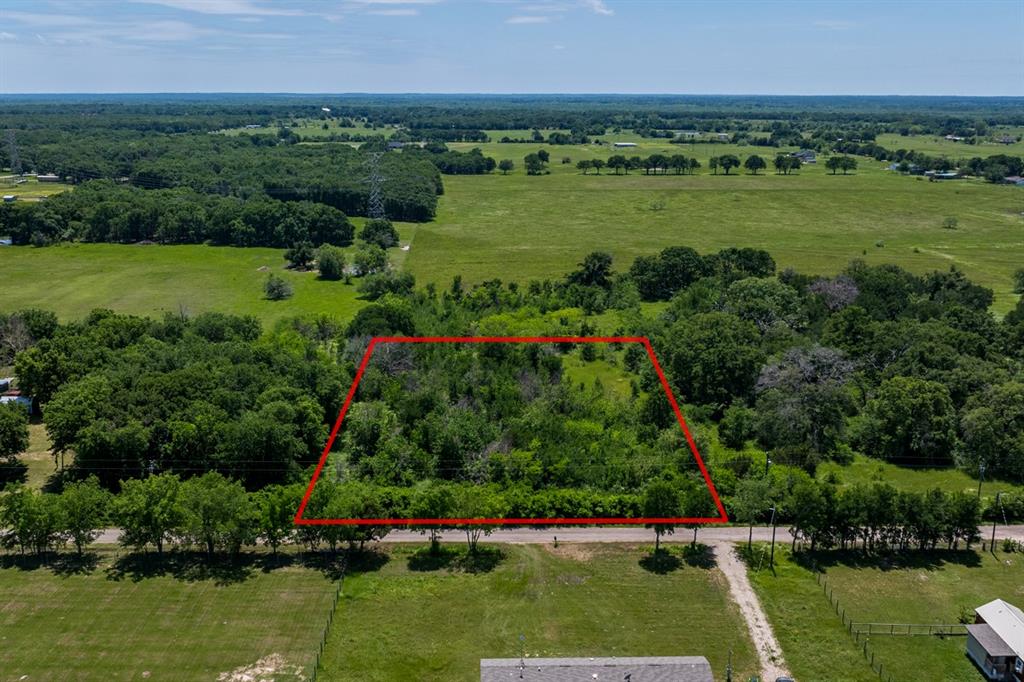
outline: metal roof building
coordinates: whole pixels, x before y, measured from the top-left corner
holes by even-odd
[[[1003,681],[1024,681],[1024,611],[1000,599],[996,599],[976,609],[976,624],[968,625],[967,654],[978,666],[988,679]]]
[[[483,659],[480,663],[480,682],[515,682],[519,680],[532,682],[714,682],[710,665],[706,658],[698,656],[680,657],[642,657]]]

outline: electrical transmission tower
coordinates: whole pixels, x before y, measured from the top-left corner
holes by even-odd
[[[367,207],[367,214],[370,219],[382,219],[386,217],[384,204],[383,185],[385,179],[381,171],[381,162],[382,152],[371,152],[366,162],[368,173],[365,181],[368,185],[369,189]]]
[[[16,175],[22,172],[21,164],[15,137],[15,131],[12,129],[8,129],[5,134],[11,173]]]

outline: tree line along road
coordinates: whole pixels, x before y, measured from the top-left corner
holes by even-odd
[[[585,543],[640,543],[653,541],[653,531],[642,526],[584,527],[560,526],[544,528],[497,528],[487,537],[486,542],[505,544],[540,544],[554,542]],[[748,539],[749,529],[744,526],[709,526],[699,529],[698,539],[704,543],[726,542],[735,543],[744,542]],[[394,529],[380,541],[386,543],[419,542],[424,540],[424,534],[416,530]],[[1024,524],[996,526],[997,541],[1008,538],[1024,542]],[[95,542],[101,544],[116,544],[122,535],[119,529],[112,528],[104,530]],[[679,528],[675,535],[662,537],[662,542],[689,542],[693,534],[685,528]],[[756,526],[753,530],[753,541],[772,541],[772,527]],[[441,532],[441,541],[460,541],[465,539],[464,531],[452,529]],[[779,526],[776,530],[776,542],[791,542],[793,538],[788,529]],[[982,525],[978,530],[984,541],[991,539],[992,525]]]

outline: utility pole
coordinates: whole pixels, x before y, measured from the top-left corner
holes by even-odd
[[[733,651],[730,647],[729,652],[728,661],[726,675],[726,682],[732,682],[732,667],[731,662]]]
[[[774,569],[774,550],[776,538],[776,525],[775,521],[776,517],[776,508],[774,505],[770,510],[772,514],[771,517],[772,533],[771,548],[770,563],[770,567]]]
[[[994,515],[991,539],[991,545],[990,549],[993,555],[995,554],[996,528],[997,527],[998,515]],[[997,492],[995,500],[996,513],[1001,509],[1001,492]]]
[[[979,464],[979,482],[977,495],[980,500],[981,497],[982,484],[984,480],[984,476],[986,468],[986,464],[983,460]]]

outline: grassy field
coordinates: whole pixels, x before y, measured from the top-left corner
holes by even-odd
[[[36,421],[30,425],[30,438],[28,450],[20,454],[19,459],[27,466],[26,477],[26,484],[34,488],[39,489],[43,487],[49,478],[55,471],[53,454],[50,452],[51,442],[42,423]],[[69,463],[71,458],[66,459]]]
[[[897,557],[891,560],[879,559],[859,563],[859,552],[848,565],[829,563],[821,568],[842,609],[857,622],[935,624],[956,624],[961,607],[972,609],[998,597],[1018,604],[1024,601],[1024,554],[980,554],[963,552],[945,555]],[[857,644],[846,632],[815,579],[813,572],[793,561],[786,550],[777,550],[777,570],[774,576],[765,563],[761,571],[751,569],[751,578],[781,643],[786,660],[797,679],[860,682],[877,681]],[[894,637],[875,635],[869,639],[869,647],[895,680],[942,680],[950,682],[973,682],[981,677],[964,653],[965,638]]]
[[[809,167],[792,176],[750,175],[645,176],[635,171],[628,176],[581,174],[572,166],[557,163],[563,149],[552,149],[552,175],[531,178],[519,169],[509,175],[447,176],[436,221],[419,226],[407,265],[420,281],[446,285],[456,273],[472,283],[495,277],[520,280],[562,276],[589,252],[600,248],[612,252],[618,269],[625,269],[637,255],[650,254],[670,245],[688,245],[704,252],[737,245],[767,248],[782,267],[793,267],[807,273],[834,274],[856,257],[871,263],[896,262],[918,273],[957,265],[973,279],[997,292],[996,311],[1005,312],[1015,303],[1011,275],[1024,259],[1024,228],[1021,188],[989,185],[979,181],[929,182],[882,171],[882,164],[861,159],[861,170],[849,176],[832,176],[822,167]],[[483,145],[487,154],[521,160],[534,144]],[[729,145],[681,145],[680,154],[722,153]],[[589,146],[564,149],[574,159],[583,155],[607,157],[610,151]],[[958,217],[959,229],[942,228],[946,216]],[[757,150],[747,147],[744,156]]]
[[[248,567],[248,575],[190,572],[142,577],[118,562],[113,549],[101,550],[97,565],[83,573],[65,572],[62,566],[38,567],[21,565],[13,555],[0,556],[0,642],[0,682],[35,680],[79,682],[121,680],[232,682],[267,678],[243,676],[259,667],[278,665],[278,680],[304,680],[308,674],[334,597],[335,584],[316,569],[287,566],[264,572],[259,566]]]
[[[0,247],[0,311],[11,311],[27,307],[53,309],[63,320],[80,318],[98,306],[122,312],[153,316],[184,310],[194,314],[210,310],[258,316],[267,326],[281,318],[310,313],[326,313],[348,320],[363,303],[354,285],[317,279],[316,273],[285,270],[282,249],[215,247],[202,245],[150,246],[108,244],[61,244],[44,248],[22,247]],[[262,287],[270,271],[293,283],[294,297],[284,301],[265,300]],[[410,241],[417,228],[409,224],[398,224],[403,243]],[[395,248],[388,255],[399,268],[407,253]]]
[[[973,145],[947,140],[943,136],[925,135],[902,136],[897,134],[881,134],[877,136],[876,143],[887,149],[894,151],[900,149],[912,150],[935,156],[945,156],[953,159],[990,156],[1000,154],[1019,156],[1024,155],[1024,142],[1014,142],[1008,145],[997,142],[985,140]],[[1021,133],[1021,129],[999,129],[994,133],[997,138],[1005,134],[1015,137]]]
[[[41,199],[70,189],[70,185],[62,183],[40,183],[34,178],[29,178],[23,183],[15,184],[13,175],[0,178],[0,195],[14,195],[18,201],[37,201]]]
[[[824,462],[818,467],[817,476],[819,480],[834,480],[841,488],[859,483],[887,482],[900,489],[923,492],[937,487],[947,492],[969,491],[974,493],[978,488],[978,479],[957,468],[909,468],[899,466],[861,455],[856,455],[852,463],[845,465],[840,465],[834,462]],[[997,479],[987,478],[982,484],[983,497],[994,498],[997,492],[1019,492],[1024,490],[1020,485]]]
[[[724,577],[716,570],[687,565],[666,575],[648,572],[637,563],[644,555],[644,548],[612,545],[503,546],[506,557],[492,572],[472,574],[442,570],[426,572],[409,569],[415,547],[402,545],[389,549],[390,559],[381,570],[347,577],[322,662],[320,680],[479,680],[479,658],[519,657],[521,636],[527,656],[705,655],[719,678],[723,677],[730,647],[737,680],[755,673],[756,659],[736,606],[728,600]]]

